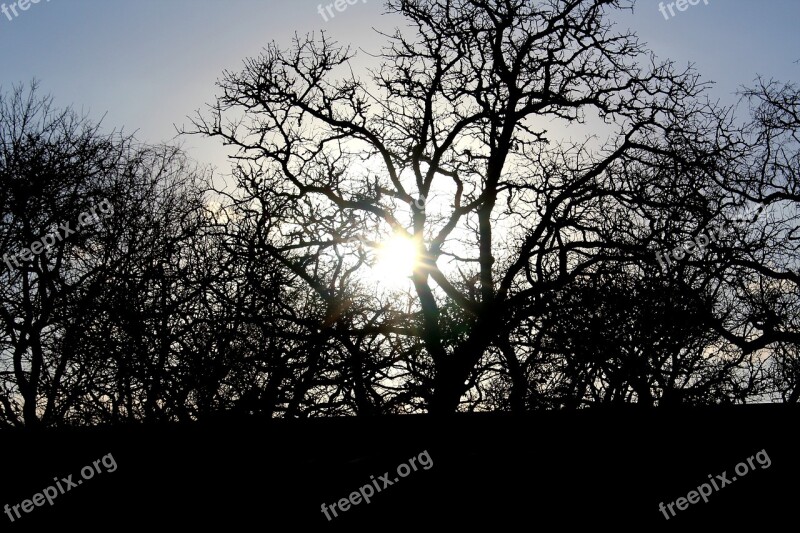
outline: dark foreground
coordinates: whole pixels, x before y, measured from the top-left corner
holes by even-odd
[[[711,526],[797,524],[800,449],[796,438],[800,409],[786,406],[751,406],[680,411],[596,411],[533,414],[519,418],[506,415],[462,415],[447,419],[413,416],[367,420],[341,419],[288,421],[248,418],[198,424],[0,434],[4,468],[0,504],[9,508],[0,515],[3,531],[37,531],[69,524],[84,532],[156,527],[183,530],[190,526],[219,527],[229,530],[282,531],[294,525],[309,525],[314,532],[332,529],[394,531],[401,527],[474,531],[486,526],[493,532],[516,523],[526,531],[574,530],[575,525],[594,527],[602,525],[683,530],[694,522]],[[698,492],[709,492],[706,504]]]

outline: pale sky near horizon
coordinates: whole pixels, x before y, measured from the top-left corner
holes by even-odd
[[[257,55],[270,40],[287,47],[295,31],[300,34],[324,29],[336,41],[375,53],[385,40],[373,31],[374,26],[387,32],[403,20],[384,16],[382,0],[358,1],[326,22],[318,12],[319,0],[42,0],[13,16],[0,16],[0,86],[5,92],[14,85],[39,79],[42,93],[51,94],[60,108],[69,105],[97,120],[102,117],[105,130],[124,128],[126,132],[136,131],[138,140],[155,144],[175,138],[175,126],[187,124],[186,117],[212,101],[223,70],[239,70],[244,59]],[[638,0],[633,14],[626,12],[614,16],[621,28],[633,30],[660,59],[674,59],[679,66],[692,62],[705,79],[717,82],[711,94],[725,103],[734,103],[734,93],[743,85],[752,83],[757,74],[784,81],[800,81],[800,40],[795,25],[800,16],[800,0],[771,0],[761,3],[747,0],[702,0],[666,21],[655,0]],[[194,136],[178,140],[198,162],[216,165],[222,172],[228,171],[220,142]]]

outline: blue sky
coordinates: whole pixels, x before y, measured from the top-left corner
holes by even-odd
[[[123,128],[145,142],[163,142],[175,137],[175,125],[186,124],[185,117],[214,99],[215,83],[224,69],[238,70],[244,58],[255,55],[271,40],[288,45],[293,34],[325,29],[333,39],[375,52],[383,41],[371,28],[391,29],[399,20],[385,17],[381,0],[356,3],[326,22],[316,10],[321,0],[42,0],[11,20],[0,14],[0,83],[4,90],[37,77],[43,92],[52,94],[59,106],[71,105],[97,119],[103,116],[106,129]],[[800,3],[796,0],[708,0],[665,20],[654,0],[638,0],[634,13],[615,16],[621,27],[635,31],[660,58],[670,58],[682,65],[692,61],[704,78],[717,83],[712,93],[726,103],[733,102],[733,92],[760,74],[782,80],[800,80],[800,40],[796,28],[800,15]],[[196,160],[225,168],[224,153],[218,142],[193,137],[181,140]]]

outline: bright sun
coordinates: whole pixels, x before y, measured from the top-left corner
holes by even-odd
[[[413,240],[401,235],[394,235],[391,239],[379,245],[376,250],[377,260],[374,267],[374,276],[382,281],[396,285],[400,285],[407,281],[418,261],[418,253],[417,246]]]

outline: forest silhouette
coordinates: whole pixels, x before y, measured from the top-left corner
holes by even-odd
[[[293,418],[499,411],[573,410],[598,407],[708,406],[800,401],[798,230],[800,90],[793,82],[757,79],[733,108],[713,102],[701,74],[654,57],[636,38],[609,23],[609,12],[621,3],[602,0],[551,2],[502,1],[389,0],[387,11],[404,17],[409,27],[386,36],[377,68],[368,72],[353,65],[354,51],[320,34],[299,35],[287,49],[272,44],[218,81],[218,98],[191,118],[180,133],[208,137],[235,149],[225,177],[192,161],[179,146],[145,144],[119,130],[111,133],[72,109],[58,109],[34,82],[5,90],[0,97],[0,256],[14,256],[107,198],[115,213],[0,272],[0,427],[53,427],[196,421],[246,415]],[[761,213],[692,254],[673,255],[665,273],[655,252],[673,250],[754,207]],[[395,238],[407,244],[410,272],[375,276],[379,251]]]

